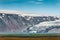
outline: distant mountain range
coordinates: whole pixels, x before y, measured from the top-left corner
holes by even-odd
[[[2,10],[0,11],[0,32],[16,32],[17,33],[17,32],[25,32],[25,33],[47,33],[48,31],[52,29],[57,28],[55,26],[49,26],[51,22],[51,25],[54,24],[55,22],[59,22],[60,25],[60,21],[57,21],[57,20],[60,20],[60,16],[47,16],[47,15],[38,15],[38,14],[34,14],[34,13],[33,14],[29,14],[29,13],[23,13],[23,12],[19,12],[19,11],[7,11],[7,10]],[[60,26],[57,25],[58,29]],[[48,28],[51,27],[51,29]],[[54,22],[54,21],[56,21]],[[46,25],[44,26],[44,25]],[[46,28],[46,27],[48,27]],[[54,27],[52,28],[52,27]],[[44,23],[45,22],[45,23]],[[57,24],[57,23],[56,23]],[[49,25],[48,24],[49,24]],[[47,26],[48,25],[48,26]],[[49,30],[48,29],[49,29]],[[47,31],[48,30],[48,31]]]

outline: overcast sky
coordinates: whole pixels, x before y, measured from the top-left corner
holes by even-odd
[[[34,12],[42,14],[58,14],[59,16],[60,12],[60,0],[0,0],[0,10],[17,10],[21,11],[19,10],[26,12],[32,12],[33,13]]]

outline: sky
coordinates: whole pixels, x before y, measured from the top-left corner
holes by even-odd
[[[34,13],[47,14],[51,15],[50,14],[56,15],[60,15],[60,0],[0,0],[0,10],[17,10],[25,12]]]

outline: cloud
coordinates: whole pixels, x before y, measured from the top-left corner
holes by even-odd
[[[29,1],[29,3],[38,4],[43,4],[42,0],[38,0],[40,1]]]
[[[29,1],[29,3],[35,3],[35,1]]]
[[[44,4],[41,2],[35,2],[35,4]]]
[[[37,0],[40,1],[45,1],[43,0]]]

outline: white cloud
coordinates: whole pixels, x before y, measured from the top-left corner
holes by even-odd
[[[41,2],[35,2],[35,4],[44,4]]]
[[[42,0],[37,0],[40,1],[44,1]]]
[[[35,1],[29,1],[29,3],[35,3]]]
[[[43,2],[39,2],[33,1],[29,1],[29,3],[38,4],[43,4]]]

